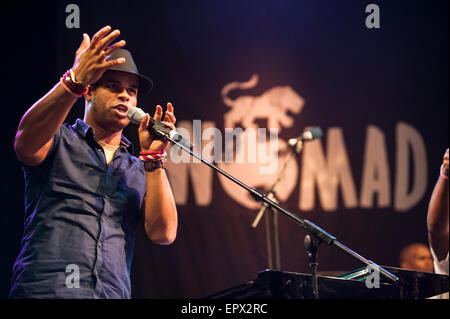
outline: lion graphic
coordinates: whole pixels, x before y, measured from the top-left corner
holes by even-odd
[[[304,104],[304,99],[300,96],[289,86],[279,86],[269,89],[260,96],[252,96],[244,95],[232,101],[228,96],[230,91],[236,89],[249,89],[254,88],[258,84],[259,78],[255,73],[248,82],[233,82],[224,86],[221,93],[224,104],[232,109],[224,114],[225,128],[234,128],[237,123],[240,123],[244,129],[251,128],[257,128],[255,121],[257,119],[266,119],[268,128],[277,128],[280,132],[282,127],[290,128],[293,124],[293,120],[288,114],[288,112],[297,113],[301,112]]]
[[[223,102],[231,108],[224,116],[225,128],[235,128],[239,123],[246,132],[251,129],[258,130],[257,119],[267,119],[267,129],[277,129],[279,133],[282,128],[293,127],[294,120],[288,112],[296,114],[300,113],[304,104],[304,99],[300,96],[289,86],[276,86],[266,91],[260,96],[243,95],[233,100],[228,97],[229,91],[237,89],[243,90],[254,88],[258,83],[259,77],[255,73],[248,82],[233,82],[225,85],[221,91]],[[237,176],[241,181],[252,187],[267,191],[275,181],[281,172],[282,167],[288,158],[289,147],[286,142],[278,136],[276,143],[276,149],[272,149],[272,144],[265,139],[262,140],[258,138],[251,140],[249,134],[243,133],[238,135],[236,141],[241,147],[236,147],[235,155],[236,161],[218,163],[219,167],[233,176]],[[237,202],[250,209],[258,209],[261,204],[257,202],[242,188],[219,174],[219,179],[226,193]],[[298,166],[296,161],[292,161],[288,164],[284,180],[277,186],[277,198],[281,201],[285,201],[290,195],[298,181]],[[260,154],[261,149],[268,156],[264,158],[258,156],[257,162],[245,161],[238,161],[237,158],[248,159],[252,153]],[[233,150],[232,140],[229,145],[225,145],[225,151]]]

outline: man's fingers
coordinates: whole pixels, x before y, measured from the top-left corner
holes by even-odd
[[[85,32],[83,35],[83,39],[81,44],[80,45],[80,46],[77,51],[77,53],[79,53],[83,51],[83,50],[89,46],[90,42],[89,35],[88,36]]]
[[[127,59],[123,58],[124,57],[109,61],[103,63],[102,66],[103,69],[107,69],[113,66],[124,63],[126,60]]]
[[[107,56],[111,54],[118,49],[123,47],[124,45],[125,47],[126,41],[124,40],[122,40],[110,46],[106,49],[104,50],[105,54],[105,56]]]
[[[89,46],[90,42],[90,38],[88,34],[84,33],[83,37],[84,36],[83,42],[84,46],[83,50],[84,49],[87,48]]]
[[[98,41],[98,43],[96,46],[97,51],[101,51],[105,49],[110,43],[120,35],[120,30],[115,30],[109,34],[102,39]]]
[[[175,124],[176,120],[176,119],[173,113],[169,111],[166,111],[165,115],[164,120],[165,121]]]
[[[176,129],[173,123],[165,121],[163,122],[162,123],[169,127],[173,130],[174,130]]]
[[[173,106],[170,102],[168,103],[167,104],[167,110],[165,114],[164,121],[167,121],[173,123],[174,125],[176,121],[176,117],[174,115],[174,110]]]
[[[96,33],[93,37],[90,44],[92,48],[96,48],[97,46],[98,41],[104,37],[109,31],[110,33],[111,27],[109,26],[105,26]]]
[[[156,120],[160,121],[161,120],[163,111],[161,106],[159,105],[157,105],[156,108],[153,118]]]
[[[141,131],[145,130],[147,129],[149,124],[149,120],[150,118],[148,113],[146,113],[145,117],[142,119],[138,130]]]

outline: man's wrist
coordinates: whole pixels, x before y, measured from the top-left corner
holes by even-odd
[[[84,85],[79,82],[76,82],[75,75],[72,69],[69,69],[62,77],[60,80],[64,88],[70,93],[75,96],[80,97],[87,93],[89,89],[89,87]]]
[[[167,167],[166,158],[167,154],[165,150],[155,151],[144,151],[144,150],[140,152],[139,160],[143,161],[144,163],[144,168],[146,172],[152,172],[158,169],[167,169]]]
[[[141,151],[139,155],[139,160],[144,161],[148,161],[165,160],[167,156],[167,155],[166,151],[162,150],[163,151]]]
[[[77,78],[73,69],[70,69],[69,72],[71,81],[76,84],[78,85],[85,86],[89,86],[84,84],[83,85],[82,81],[80,81],[78,80],[78,76]]]
[[[146,172],[152,172],[158,169],[167,169],[167,163],[165,159],[160,159],[162,160],[145,161],[144,164],[144,168]]]

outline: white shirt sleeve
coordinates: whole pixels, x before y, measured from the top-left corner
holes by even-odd
[[[449,275],[449,253],[447,253],[446,258],[440,261],[438,261],[438,259],[432,247],[430,247],[431,254],[433,259],[434,267],[434,271],[436,274],[440,274]]]
[[[434,269],[435,274],[440,274],[449,275],[449,253],[447,253],[446,258],[440,261],[438,259],[432,247],[430,247],[431,254],[433,259]],[[449,294],[448,292],[443,294],[432,297],[429,299],[449,299]]]

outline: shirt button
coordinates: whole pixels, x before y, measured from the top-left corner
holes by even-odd
[[[105,200],[109,200],[109,196],[108,195],[104,195],[104,198]]]
[[[95,269],[93,273],[94,273],[95,277],[96,276],[100,273]]]
[[[102,217],[104,218],[101,219],[104,224],[106,222],[106,218]]]
[[[99,241],[98,246],[99,247],[100,247],[101,249],[102,245]]]

